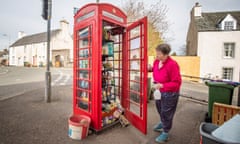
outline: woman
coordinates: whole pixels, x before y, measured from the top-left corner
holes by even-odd
[[[156,55],[157,57],[153,64],[153,66],[149,65],[149,71],[152,71],[153,73],[154,87],[156,90],[160,90],[161,95],[161,99],[156,99],[156,104],[157,110],[160,116],[160,123],[159,123],[154,127],[154,131],[162,131],[162,133],[156,138],[156,142],[161,143],[166,142],[169,138],[168,134],[172,127],[173,119],[176,109],[178,101],[180,88],[181,84],[181,79],[179,67],[176,61],[173,60],[169,55],[169,54],[171,50],[170,46],[167,44],[161,44],[156,47]]]

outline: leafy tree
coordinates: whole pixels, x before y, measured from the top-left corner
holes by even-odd
[[[155,30],[151,23],[149,23],[148,26],[148,55],[151,56],[155,55],[155,49],[159,44],[163,43],[163,41],[160,37],[160,33],[155,31]]]

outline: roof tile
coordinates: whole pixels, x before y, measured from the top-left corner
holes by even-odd
[[[46,42],[47,40],[47,32],[42,32],[44,33],[39,33],[31,35],[25,36],[21,38],[12,44],[10,47],[14,47],[24,45],[36,43]],[[51,37],[53,37],[58,34],[61,30],[59,29],[55,30],[52,30],[51,33]]]
[[[197,24],[198,31],[213,31],[220,30],[218,26],[218,24],[220,24],[223,19],[229,14],[234,17],[237,21],[237,30],[240,30],[240,11],[232,11],[228,12],[216,12],[206,13],[202,13],[202,17],[196,17],[195,20],[196,26]]]

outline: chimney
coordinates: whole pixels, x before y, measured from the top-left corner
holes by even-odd
[[[195,5],[192,10],[191,14],[193,18],[196,17],[201,17],[202,15],[202,6],[198,3],[200,2],[196,2]]]
[[[60,29],[63,31],[68,32],[69,30],[69,23],[65,20],[61,20],[60,23]]]
[[[19,31],[18,34],[18,39],[20,39],[25,36],[27,35],[22,31]]]

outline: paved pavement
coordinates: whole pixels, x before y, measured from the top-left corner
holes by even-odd
[[[87,139],[80,141],[76,141],[69,138],[67,134],[68,132],[68,118],[72,112],[72,97],[71,86],[59,86],[57,87],[53,87],[52,94],[52,103],[48,104],[44,102],[44,89],[38,89],[13,98],[2,101],[0,101],[0,144],[94,144],[154,144],[154,138],[160,134],[152,131],[152,127],[159,121],[159,117],[155,108],[154,102],[152,100],[148,105],[148,134],[144,135],[132,126],[125,128],[118,126],[108,130],[99,135],[93,134],[87,137]],[[169,144],[195,144],[199,143],[199,123],[204,120],[204,115],[207,110],[207,106],[189,100],[185,98],[180,98],[176,114],[172,131],[170,133],[170,139]]]

